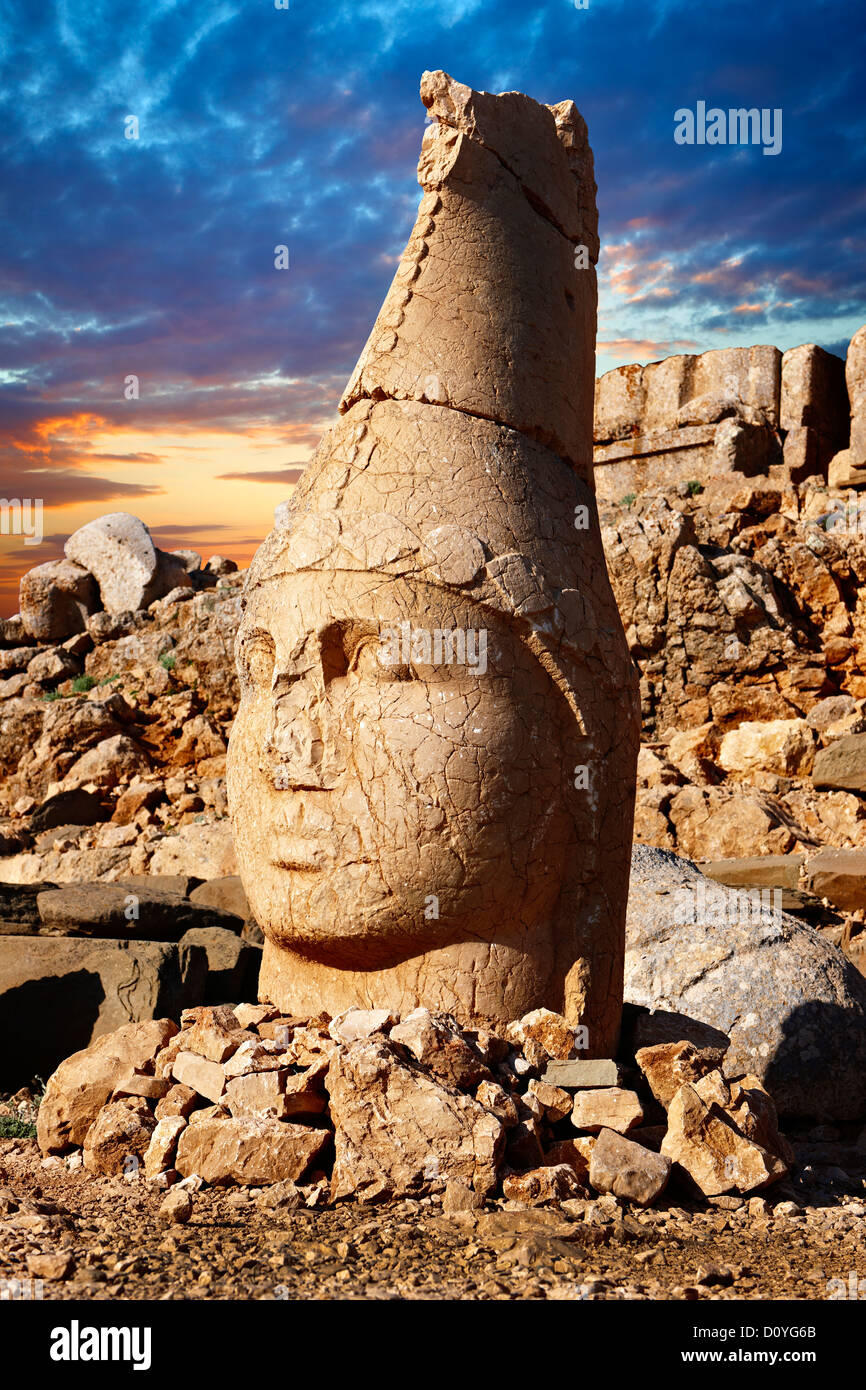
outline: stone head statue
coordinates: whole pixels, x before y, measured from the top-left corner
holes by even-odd
[[[243,694],[230,745],[229,791],[238,857],[251,906],[266,935],[261,994],[295,1015],[360,1007],[445,1009],[464,1023],[502,1022],[544,1005],[587,1027],[591,1053],[609,1055],[618,1031],[638,728],[635,676],[608,580],[592,484],[591,446],[596,289],[593,167],[582,120],[570,102],[548,109],[519,94],[479,94],[436,72],[422,78],[422,97],[434,119],[425,136],[418,173],[424,192],[411,240],[331,428],[250,568],[236,652]]]

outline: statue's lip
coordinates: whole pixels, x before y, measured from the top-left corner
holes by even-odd
[[[278,840],[270,861],[278,867],[290,870],[314,870],[326,868],[332,864],[336,858],[335,846],[327,841],[294,836],[282,836]]]

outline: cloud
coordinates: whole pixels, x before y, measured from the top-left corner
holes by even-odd
[[[285,468],[287,469],[266,470],[242,472],[233,472],[216,475],[218,480],[225,480],[266,483],[295,484],[304,473],[304,468]]]

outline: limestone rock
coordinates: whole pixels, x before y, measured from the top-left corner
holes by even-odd
[[[406,1047],[419,1063],[445,1084],[460,1089],[470,1089],[485,1080],[491,1080],[491,1073],[478,1054],[461,1036],[454,1020],[447,1016],[432,1015],[428,1009],[419,1008],[406,1016],[390,1033],[391,1040]]]
[[[186,1119],[195,1107],[198,1099],[198,1094],[192,1087],[178,1083],[170,1084],[164,1096],[156,1102],[155,1113],[157,1121],[178,1116]]]
[[[578,1092],[575,1096],[571,1119],[576,1129],[597,1133],[604,1128],[612,1129],[623,1135],[643,1121],[643,1110],[637,1094],[632,1091],[611,1087]]]
[[[193,1210],[193,1201],[189,1192],[175,1188],[167,1194],[160,1206],[158,1213],[158,1220],[165,1225],[185,1225],[190,1220]]]
[[[552,1086],[576,1089],[619,1087],[622,1077],[621,1070],[617,1063],[610,1059],[574,1059],[566,1061],[550,1061],[541,1079]]]
[[[371,1010],[356,1008],[334,1017],[329,1026],[329,1034],[336,1042],[349,1043],[388,1031],[398,1020],[397,1016],[385,1009]]]
[[[814,737],[806,721],[793,719],[762,722],[745,721],[723,737],[719,754],[719,765],[729,772],[747,773],[757,770],[776,772],[784,776],[801,777],[808,775],[811,770],[814,757]]]
[[[668,1129],[661,1148],[662,1155],[683,1170],[706,1197],[730,1192],[748,1193],[767,1186],[787,1173],[787,1165],[758,1144],[743,1135],[716,1102],[703,1100],[696,1087],[686,1084],[676,1093],[668,1108]]]
[[[210,824],[189,823],[181,826],[176,834],[164,838],[158,843],[150,861],[150,870],[155,874],[183,874],[202,879],[220,879],[237,874],[237,862],[230,825],[227,820]]]
[[[635,1056],[638,1064],[645,1076],[655,1099],[666,1108],[682,1084],[698,1082],[704,1075],[719,1068],[724,1058],[724,1049],[707,1047],[698,1049],[688,1040],[637,1049]]]
[[[175,1080],[192,1089],[202,1096],[214,1102],[220,1100],[225,1089],[226,1079],[222,1068],[218,1062],[210,1061],[195,1053],[188,1051],[180,1051],[175,1059],[172,1068],[172,1074]]]
[[[209,925],[218,928],[225,924],[240,928],[237,918],[193,906],[182,894],[162,891],[155,886],[151,887],[146,882],[132,889],[126,884],[71,884],[39,893],[37,900],[40,919],[44,929],[52,934],[118,938],[143,936],[150,940],[177,940],[191,929]],[[197,939],[187,944],[202,945]]]
[[[210,1184],[238,1183],[249,1186],[261,1186],[284,1181],[298,1181],[330,1141],[330,1132],[263,1117],[240,1117],[208,1120],[187,1127],[179,1138],[175,1162],[176,1170],[185,1177],[196,1173]]]
[[[38,566],[24,574],[20,582],[19,598],[22,622],[28,634],[42,642],[62,641],[72,635],[85,630],[88,617],[100,605],[93,577],[86,568],[68,561],[52,561]]]
[[[64,548],[67,559],[76,563],[93,575],[98,585],[103,607],[110,615],[142,609],[178,585],[190,588],[191,582],[182,559],[156,550],[146,525],[129,513],[120,512],[104,515],[81,527],[69,537]]]
[[[853,791],[861,794],[866,792],[866,734],[854,734],[836,740],[827,747],[818,750],[815,756],[812,778],[813,784],[817,789],[840,789]]]
[[[113,1175],[136,1170],[148,1149],[156,1123],[149,1106],[144,1100],[131,1099],[112,1102],[101,1109],[88,1129],[83,1142],[83,1166],[90,1172],[107,1175]]]
[[[609,1129],[601,1129],[593,1147],[589,1170],[589,1180],[595,1191],[609,1193],[644,1207],[651,1205],[666,1188],[671,1168],[671,1160],[667,1157],[653,1152]]]
[[[574,1031],[565,1018],[547,1009],[541,1008],[532,1011],[508,1026],[507,1035],[512,1041],[525,1048],[528,1043],[534,1043],[542,1052],[546,1059],[557,1059],[564,1060],[570,1057],[575,1047]]]
[[[89,1047],[67,1057],[49,1079],[40,1106],[37,1123],[37,1137],[42,1154],[59,1153],[72,1146],[83,1144],[87,1132],[99,1111],[108,1101],[117,1082],[134,1069],[145,1069],[152,1064],[156,1054],[178,1030],[170,1019],[153,1019],[145,1022],[128,1024],[99,1039]]]
[[[666,851],[634,846],[626,948],[626,1000],[649,1009],[667,1011],[711,1026],[731,1038],[724,1065],[728,1075],[754,1073],[775,1099],[780,1115],[854,1120],[866,1114],[866,982],[840,952],[815,931],[784,913],[745,913],[737,892],[712,885],[722,893],[722,909],[709,920],[696,920],[703,878],[693,864]]]
[[[866,850],[824,849],[809,858],[806,866],[805,881],[809,888],[817,897],[828,900],[838,909],[849,912],[862,911],[866,906]]]
[[[483,1194],[489,1192],[495,1183],[505,1135],[501,1120],[470,1097],[452,1091],[402,1061],[391,1044],[373,1039],[353,1043],[335,1059],[328,1076],[331,1115],[335,1128],[336,1157],[332,1193],[335,1198],[354,1195],[364,1200],[417,1193],[452,1179],[461,1179]]]
[[[503,1176],[502,1187],[504,1198],[533,1206],[560,1202],[588,1195],[573,1167],[565,1163],[543,1166],[524,1173]]]
[[[145,1176],[149,1181],[172,1168],[178,1140],[180,1135],[186,1127],[186,1119],[180,1115],[159,1117],[151,1135],[149,1144],[144,1156],[144,1166]]]

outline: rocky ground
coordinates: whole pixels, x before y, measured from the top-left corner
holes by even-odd
[[[826,1300],[841,1287],[828,1281],[866,1277],[863,1237],[865,1167],[846,1144],[803,1141],[802,1156],[820,1151],[824,1163],[804,1162],[790,1188],[767,1199],[726,1198],[699,1205],[679,1193],[648,1212],[613,1199],[571,1202],[568,1209],[524,1209],[506,1201],[490,1201],[482,1211],[444,1212],[441,1196],[402,1200],[372,1207],[345,1204],[317,1211],[283,1204],[271,1191],[206,1189],[193,1196],[190,1219],[183,1225],[159,1220],[163,1196],[143,1181],[42,1167],[35,1140],[0,1140],[1,1279],[41,1280],[44,1299],[651,1299],[735,1299]],[[839,1161],[849,1164],[843,1180]]]

